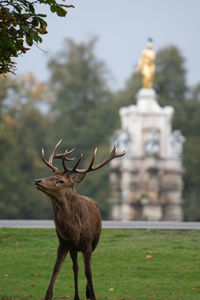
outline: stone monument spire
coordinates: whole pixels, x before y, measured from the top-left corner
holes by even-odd
[[[121,220],[151,220],[155,221],[164,220],[181,221],[183,216],[182,207],[182,190],[183,186],[182,179],[182,147],[184,139],[179,130],[172,131],[172,121],[174,112],[174,108],[170,106],[161,107],[158,102],[158,98],[154,89],[152,88],[153,84],[155,69],[155,53],[152,49],[152,41],[148,41],[147,48],[143,52],[137,68],[141,73],[143,77],[143,88],[139,90],[136,96],[137,100],[136,104],[125,107],[121,107],[119,111],[121,122],[121,128],[116,131],[113,138],[118,141],[119,148],[127,148],[127,155],[120,160],[111,162],[110,183],[111,181],[111,196],[110,200],[111,208],[111,215],[112,219]]]

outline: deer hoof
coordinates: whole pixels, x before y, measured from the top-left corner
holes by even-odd
[[[90,293],[88,286],[87,285],[86,292],[86,298],[89,299],[91,298]]]

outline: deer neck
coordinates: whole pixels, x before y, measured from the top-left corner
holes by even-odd
[[[82,220],[81,222],[80,207],[78,194],[75,189],[66,189],[68,190],[64,192],[59,195],[55,198],[51,198],[53,207],[54,216],[54,220],[56,227],[56,229],[58,236],[64,240],[68,240],[70,238],[76,240],[77,236],[77,232],[74,231],[78,225],[81,229]]]
[[[55,196],[56,197],[51,197],[54,212],[54,216],[60,215],[59,216],[60,219],[62,215],[65,219],[71,218],[71,216],[76,210],[79,204],[79,199],[78,201],[79,196],[74,187],[72,188],[67,188],[67,189],[62,191]]]
[[[71,202],[77,202],[78,198],[78,194],[75,188],[76,187],[70,187],[72,188],[68,188],[62,192],[62,197],[66,200],[64,201]]]

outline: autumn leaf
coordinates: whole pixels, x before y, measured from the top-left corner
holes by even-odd
[[[178,294],[178,291],[174,291],[176,292],[171,292],[167,294],[169,295],[174,295]]]
[[[151,288],[151,286],[150,285],[146,285],[146,288]]]

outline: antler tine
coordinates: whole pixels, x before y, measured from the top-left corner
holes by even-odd
[[[70,168],[70,173],[86,173],[92,171],[92,166],[93,166],[97,151],[97,148],[96,148],[93,154],[92,160],[91,161],[87,169],[76,169],[79,163],[83,156],[83,154],[81,154],[79,159],[76,164],[71,170]]]
[[[60,144],[62,142],[62,138],[55,146],[49,158],[49,162],[52,166],[53,160],[54,156],[55,158],[55,153],[57,148]]]
[[[63,160],[63,166],[66,172],[71,173],[69,174],[76,173],[86,173],[92,170],[92,166],[93,166],[97,151],[97,148],[96,148],[93,154],[93,156],[88,168],[86,169],[77,169],[77,167],[79,164],[83,156],[82,152],[78,160],[74,166],[74,167],[70,169],[66,167],[64,157]]]
[[[113,158],[121,157],[121,156],[125,155],[127,151],[126,152],[126,148],[123,152],[117,154],[116,151],[117,145],[117,141],[116,141],[111,152],[112,154],[113,152],[114,156]]]
[[[88,167],[86,172],[89,172],[91,169],[92,171],[92,169],[95,159],[98,148],[96,147],[94,151],[92,159],[90,163],[89,167]]]
[[[63,159],[64,156],[65,160],[70,161],[77,159],[75,158],[67,158],[66,156],[72,153],[75,149],[74,147],[73,149],[69,151],[67,149],[64,153],[58,154],[57,154],[53,157],[56,159]]]
[[[58,172],[58,168],[54,166],[52,165],[54,164],[50,163],[51,162],[46,160],[44,154],[44,150],[42,146],[42,152],[41,150],[42,154],[42,159],[47,166],[51,168],[54,172]]]
[[[79,158],[75,165],[71,170],[71,173],[75,173],[74,172],[76,173],[76,169],[81,160],[83,156],[83,154],[81,153]]]
[[[73,168],[67,168],[65,162],[66,160],[70,160],[72,159],[67,159],[64,155],[62,158],[62,162],[65,172],[70,173],[68,174],[76,173],[76,169],[81,160],[83,156],[82,152],[78,160],[74,166]],[[74,158],[73,159],[74,161]]]
[[[62,158],[62,164],[65,172],[69,172],[69,169],[66,167],[65,162],[66,159],[65,156],[59,158]]]
[[[97,151],[97,147],[95,150],[90,164],[88,168],[84,169],[76,169],[76,173],[85,173],[93,171],[99,169],[105,165],[113,159],[125,155],[126,151],[126,150],[120,153],[116,153],[117,143],[117,141],[114,145],[112,150],[105,160],[104,160],[100,163],[93,167],[93,166]]]

